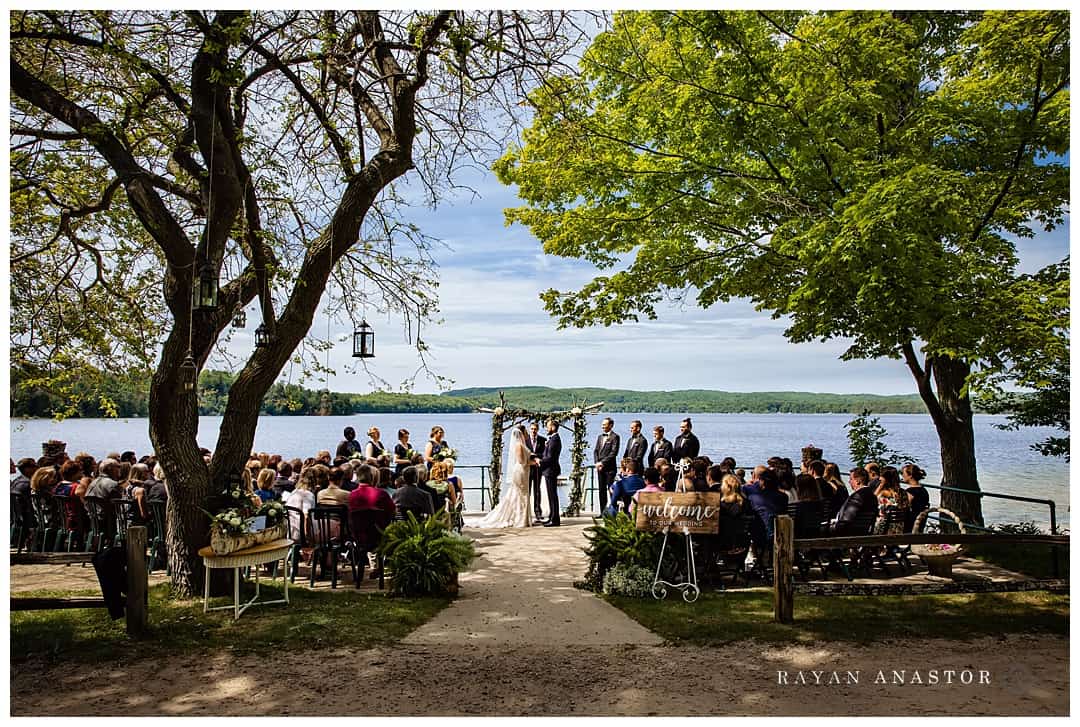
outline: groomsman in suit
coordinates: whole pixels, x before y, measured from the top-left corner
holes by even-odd
[[[692,423],[690,417],[683,419],[680,425],[680,434],[676,439],[674,444],[672,453],[673,457],[672,462],[673,465],[681,461],[685,458],[693,459],[698,456],[700,449],[700,444],[698,439],[692,432]]]
[[[638,463],[638,472],[644,471],[644,461],[648,447],[648,442],[641,433],[642,423],[638,420],[633,420],[630,425],[630,437],[623,455],[623,459],[631,459]]]
[[[664,437],[665,430],[663,426],[658,425],[653,429],[654,441],[650,447],[648,455],[648,467],[655,467],[656,460],[661,458],[666,459],[671,463],[672,453],[672,443]]]
[[[609,417],[602,420],[602,431],[597,440],[594,450],[594,461],[596,465],[597,486],[599,491],[600,511],[603,512],[607,505],[609,490],[613,483],[617,470],[616,463],[620,445],[619,435],[613,431],[613,420]]]
[[[548,437],[539,461],[539,470],[544,480],[549,505],[550,513],[548,520],[543,526],[548,527],[556,527],[560,525],[560,507],[557,486],[557,481],[561,471],[560,465],[561,443],[558,431],[558,423],[553,419],[548,419],[547,424]]]
[[[530,491],[533,502],[534,524],[540,524],[541,516],[541,474],[540,461],[545,449],[546,438],[539,436],[539,423],[534,421],[529,428],[529,433],[526,438],[526,446],[530,453]]]

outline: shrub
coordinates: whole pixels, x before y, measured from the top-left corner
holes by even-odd
[[[588,545],[583,549],[589,560],[589,567],[583,587],[599,592],[604,582],[604,577],[608,570],[618,564],[635,565],[654,572],[661,550],[664,535],[637,530],[634,522],[624,511],[612,516],[606,515],[601,518],[594,518],[594,524],[584,529]],[[669,575],[677,565],[670,548],[665,554],[665,563],[662,572]]]
[[[651,597],[654,572],[639,565],[628,563],[619,563],[606,572],[603,582],[603,593],[607,595],[618,595],[639,598]]]
[[[386,567],[393,574],[391,592],[396,595],[415,596],[445,594],[449,592],[458,572],[466,568],[475,556],[475,548],[471,540],[451,531],[446,516],[436,516],[420,521],[410,512],[405,520],[392,523],[384,532],[378,552],[386,558]]]

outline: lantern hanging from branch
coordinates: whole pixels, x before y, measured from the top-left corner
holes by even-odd
[[[233,328],[244,328],[246,325],[246,311],[238,304],[233,314],[232,325]]]
[[[353,332],[353,357],[360,358],[370,358],[375,356],[374,351],[374,341],[375,335],[373,329],[367,324],[366,320],[362,320],[361,325]]]
[[[219,283],[216,269],[207,261],[201,266],[198,276],[193,285],[193,307],[198,310],[214,310],[217,306]]]
[[[270,346],[270,329],[262,322],[255,331],[255,348],[266,348]]]
[[[191,352],[189,351],[180,366],[180,378],[184,391],[190,392],[195,390],[197,381],[197,368]]]

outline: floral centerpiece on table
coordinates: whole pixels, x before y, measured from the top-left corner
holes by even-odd
[[[210,545],[215,555],[222,555],[287,537],[288,531],[284,506],[281,502],[273,500],[257,505],[252,495],[245,486],[242,477],[234,476],[223,493],[216,500],[219,510],[215,513],[206,512],[210,519]],[[252,527],[260,516],[266,518],[263,529],[252,532]]]

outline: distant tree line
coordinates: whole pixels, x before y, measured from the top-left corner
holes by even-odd
[[[468,413],[479,407],[497,407],[499,390],[517,407],[534,410],[563,409],[581,402],[604,402],[606,412],[702,413],[858,413],[868,410],[878,414],[927,412],[918,395],[837,394],[804,392],[731,392],[704,390],[656,391],[592,388],[559,389],[544,387],[467,388],[436,395],[378,392],[365,394],[334,392],[278,382],[270,387],[260,409],[261,415],[317,415],[326,410],[331,416],[370,413]],[[148,416],[148,392],[146,376],[105,374],[73,380],[64,393],[47,390],[21,369],[12,368],[12,417],[106,417],[139,418]],[[199,415],[222,415],[235,375],[226,371],[204,370],[199,377]]]
[[[514,406],[535,410],[567,408],[582,401],[605,403],[604,410],[610,412],[706,413],[859,413],[866,409],[878,413],[926,413],[926,408],[918,395],[881,396],[866,394],[834,394],[803,392],[730,392],[706,390],[660,391],[641,391],[595,388],[554,389],[545,387],[508,387],[504,388],[467,388],[447,392],[444,397],[460,397],[487,407],[498,406],[498,392],[503,391]]]

